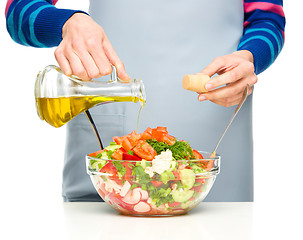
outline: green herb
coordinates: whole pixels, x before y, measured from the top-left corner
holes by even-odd
[[[201,173],[206,172],[203,168],[199,166],[195,163],[191,163],[188,165],[190,165],[192,170],[193,170],[195,174],[197,174]]]
[[[169,172],[171,171],[167,172],[169,179],[170,180],[175,180],[175,175],[171,172]]]
[[[117,161],[113,161],[112,163],[114,164],[117,170],[118,174],[119,177],[121,178],[125,174],[127,170],[126,169],[121,163]]]
[[[203,184],[201,182],[197,182],[195,183],[194,183],[193,187],[199,186]]]
[[[128,153],[130,155],[134,155],[134,152],[131,150],[129,150]]]
[[[141,187],[142,190],[146,190],[147,188],[146,184],[142,184]]]
[[[194,157],[192,150],[188,142],[181,141],[177,141],[172,145],[170,145],[164,142],[159,142],[153,139],[149,140],[146,140],[146,142],[150,144],[155,150],[157,153],[157,155],[161,154],[161,152],[166,151],[168,148],[172,153],[173,158],[177,160],[186,159],[193,159]]]
[[[161,181],[165,184],[170,180],[174,180],[175,178],[174,174],[172,172],[164,171],[165,172],[161,173]]]
[[[114,150],[115,151],[109,150],[107,151],[106,151],[108,158],[108,159],[112,159],[112,156],[111,158],[112,154],[116,151]]]
[[[157,188],[152,185],[152,184],[148,186],[148,188],[149,196],[153,199],[153,203],[158,207],[163,204],[167,203],[171,203],[174,201],[171,194],[170,195],[171,190],[169,186],[168,186],[169,184],[162,185],[162,186]]]
[[[151,179],[150,178],[149,174],[148,174],[144,172],[144,168],[140,165],[139,165],[135,167],[134,167],[132,171],[132,175],[135,175],[137,177],[137,181],[141,184],[145,184],[149,183]]]
[[[106,160],[91,160],[90,162],[91,166],[91,169],[98,171],[104,167],[102,166],[105,166],[107,162]]]
[[[169,177],[166,171],[165,170],[162,174],[161,172],[161,181],[165,184],[169,181]]]

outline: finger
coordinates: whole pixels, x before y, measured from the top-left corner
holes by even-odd
[[[94,61],[98,69],[101,76],[105,76],[111,74],[112,70],[112,66],[109,60],[104,51],[104,49],[102,46],[102,41],[99,42],[96,40],[92,41],[91,41],[87,44],[87,48],[90,55]]]
[[[67,52],[66,56],[70,64],[72,72],[72,74],[78,77],[83,80],[90,80],[90,79],[79,57],[72,51],[68,51],[68,54]]]
[[[214,100],[210,101],[212,102],[219,105],[226,107],[228,107],[232,106],[237,105],[239,104],[243,96],[243,91],[242,93],[237,96],[239,97],[235,97],[235,98],[231,100],[232,99],[227,100],[227,99]],[[254,88],[250,88],[249,91],[248,95],[250,95],[252,93],[253,89]]]
[[[227,56],[220,56],[222,57],[217,57],[207,66],[200,72],[204,74],[205,74],[211,77],[212,76],[217,73],[221,71],[223,70],[221,69],[235,67],[237,64],[231,61],[233,60]]]
[[[224,87],[216,89],[200,95],[202,95],[208,100],[212,101],[222,99],[229,99],[232,101],[236,96],[240,94],[241,96],[241,90],[242,92],[244,88],[243,88],[242,84],[241,84],[237,82],[237,83],[230,84]],[[201,99],[201,97],[198,98]]]
[[[229,107],[237,105],[241,100],[241,98],[238,98],[234,100],[230,102],[230,101],[228,102],[224,100],[222,101],[216,100],[210,101],[218,105],[225,107]]]
[[[201,101],[208,100],[217,104],[227,107],[232,106],[239,103],[243,95],[243,89],[244,91],[246,85],[244,84],[243,86],[244,80],[243,83],[234,83],[229,85],[225,87],[220,88],[207,93],[201,94],[198,96],[198,100]],[[252,86],[249,90],[249,96],[252,92],[253,90]]]
[[[103,45],[105,53],[112,65],[113,65],[116,67],[118,76],[120,79],[128,82],[130,79],[130,78],[126,72],[125,68],[123,63],[118,56],[115,51],[107,37],[106,37],[103,42]]]
[[[84,68],[87,73],[87,74],[90,79],[100,77],[101,75],[101,74],[98,67],[97,66],[94,60],[90,54],[86,49],[84,49],[80,51],[79,50],[75,52],[81,61]]]
[[[59,66],[64,74],[68,76],[72,75],[72,72],[69,61],[68,60],[64,55],[61,50],[57,48],[55,51],[55,55],[56,61],[57,61]]]
[[[218,87],[226,84],[235,82],[244,77],[245,75],[246,77],[247,72],[244,64],[239,64],[238,66],[231,69],[231,70],[224,73],[213,78],[206,84],[205,88],[208,90],[214,89]]]

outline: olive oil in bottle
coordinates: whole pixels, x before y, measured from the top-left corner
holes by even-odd
[[[110,102],[141,102],[141,107],[138,118],[137,129],[139,122],[139,117],[142,109],[145,104],[145,100],[134,96],[72,96],[69,97],[53,97],[55,98],[40,97],[36,98],[37,111],[40,118],[56,128],[60,127],[66,123],[79,114],[97,105]]]
[[[145,88],[142,80],[133,79],[128,82],[121,81],[117,77],[116,71],[114,67],[110,81],[106,82],[98,81],[83,81],[80,79],[73,76],[65,76],[57,66],[50,65],[37,75],[35,87],[35,95],[37,112],[40,118],[56,128],[60,127],[79,114],[97,105],[106,103],[119,102],[141,102],[141,112],[146,100]]]

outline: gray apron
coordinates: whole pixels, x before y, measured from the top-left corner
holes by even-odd
[[[203,102],[198,102],[196,93],[184,90],[182,86],[182,79],[185,74],[195,73],[200,71],[216,57],[231,53],[236,50],[243,31],[243,0],[237,0],[173,0],[160,1],[156,0],[114,0],[110,1],[90,0],[90,14],[103,28],[119,56],[125,64],[127,72],[132,78],[140,78],[144,81],[147,97],[146,107],[142,111],[139,132],[144,131],[147,127],[166,126],[170,134],[190,142],[193,148],[206,151],[212,151],[236,107],[226,108],[207,101]],[[250,95],[223,140],[217,151],[222,157],[221,170],[212,189],[204,201],[253,201],[253,152],[252,129],[252,99]],[[98,150],[98,144],[93,132],[84,114],[81,114],[67,124],[67,138],[63,177],[63,197],[65,201],[102,201],[95,191],[85,168],[85,155]],[[93,108],[91,112],[100,132],[104,145],[108,145],[113,136],[121,136],[129,133],[137,128],[137,120],[140,104],[128,103],[112,103]]]

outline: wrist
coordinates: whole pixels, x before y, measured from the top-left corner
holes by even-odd
[[[64,24],[62,28],[62,39],[66,33],[67,32],[70,25],[74,23],[72,22],[79,22],[79,19],[82,19],[84,15],[86,17],[88,16],[87,13],[83,12],[75,12],[74,14],[70,16]]]
[[[241,57],[252,63],[254,63],[254,58],[252,53],[248,50],[239,50],[233,53],[233,54]]]

